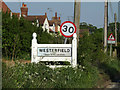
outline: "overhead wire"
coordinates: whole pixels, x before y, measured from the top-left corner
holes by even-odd
[[[113,6],[112,5],[111,0],[107,1],[109,2],[110,10],[109,9],[110,13],[110,16],[108,16],[108,22],[111,23],[113,22],[114,18]]]

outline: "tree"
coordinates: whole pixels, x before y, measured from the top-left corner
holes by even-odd
[[[92,25],[93,24],[87,24],[86,22],[82,22],[81,24],[80,22],[80,29],[90,29],[88,30],[92,33],[96,32],[94,31],[97,30],[97,27]]]
[[[35,31],[37,34],[37,39],[39,44],[49,44],[62,43],[62,41],[60,38],[58,43],[57,38],[58,38],[60,37],[55,37],[46,32],[44,32],[41,26],[39,27],[34,26],[31,22],[26,20],[25,20],[22,16],[20,20],[15,16],[14,15],[12,19],[11,19],[8,13],[2,13],[2,20],[3,18],[2,22],[3,26],[2,24],[2,49],[3,57],[6,57],[13,60],[14,59],[26,59],[24,58],[30,59],[31,53],[31,42],[33,37],[32,36],[32,35]]]

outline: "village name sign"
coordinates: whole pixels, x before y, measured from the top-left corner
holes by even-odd
[[[64,33],[63,37],[64,35],[65,37],[65,33],[66,34],[68,35],[68,33],[66,33],[63,32],[66,30],[65,29],[63,25],[65,25],[63,24],[67,25],[67,26],[70,31],[70,27],[71,28],[73,32],[72,31],[72,35],[70,32],[70,36],[72,36],[73,36],[72,44],[38,44],[37,42],[37,38],[36,40],[37,34],[35,33],[33,33],[32,45],[31,56],[31,60],[32,64],[33,62],[37,63],[41,61],[65,61],[70,62],[70,63],[72,67],[76,67],[77,65],[77,36],[75,32],[76,32],[76,27],[73,23],[69,21],[69,22],[62,24],[61,28],[60,29],[63,35],[63,33]],[[55,65],[57,66],[53,66],[53,67],[60,67],[63,65]],[[52,65],[50,66],[51,67],[52,67]],[[68,37],[70,37],[68,36],[66,36]]]
[[[53,57],[58,57],[56,56],[62,57],[66,56],[71,57],[71,48],[68,47],[60,48],[55,47],[57,48],[54,47],[48,48],[39,47],[38,50],[38,56],[42,57],[40,56]]]

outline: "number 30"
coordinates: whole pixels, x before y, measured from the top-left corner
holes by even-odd
[[[73,27],[69,27],[69,29],[67,25],[62,26],[65,28],[61,30],[63,30],[63,32],[67,32],[68,30],[69,33],[73,33],[74,32],[74,28]]]

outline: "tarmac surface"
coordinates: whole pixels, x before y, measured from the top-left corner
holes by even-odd
[[[120,90],[120,83],[113,83],[109,84],[106,88],[118,88]]]

